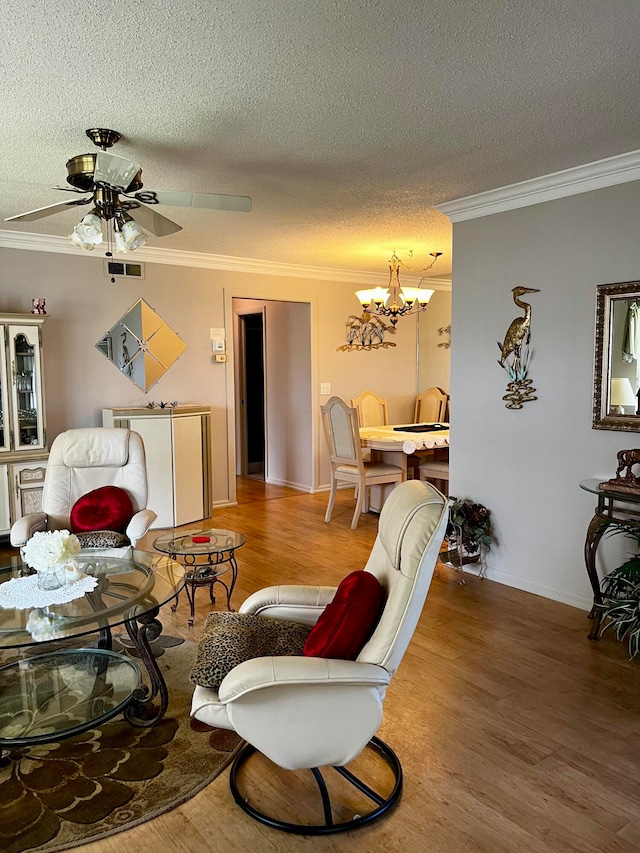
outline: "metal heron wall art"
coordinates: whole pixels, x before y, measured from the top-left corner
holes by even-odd
[[[527,293],[541,292],[537,288],[517,287],[512,290],[514,303],[524,310],[524,316],[515,318],[510,325],[502,343],[497,342],[501,353],[498,363],[508,374],[510,381],[507,386],[507,393],[503,398],[506,402],[506,408],[513,409],[521,409],[524,402],[536,400],[534,393],[536,389],[532,387],[532,380],[527,376],[531,353],[529,346],[531,334],[531,304],[522,301],[520,297]]]

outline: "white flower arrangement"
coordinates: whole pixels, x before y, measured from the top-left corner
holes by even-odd
[[[67,530],[53,530],[55,531],[37,532],[30,538],[22,549],[22,554],[25,561],[30,567],[37,571],[51,571],[61,567],[76,557],[81,549],[80,540]]]

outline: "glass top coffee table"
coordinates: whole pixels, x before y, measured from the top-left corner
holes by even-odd
[[[216,583],[222,585],[226,592],[227,609],[231,610],[231,598],[237,578],[238,570],[235,551],[247,541],[243,534],[227,529],[208,528],[181,534],[177,530],[159,537],[153,543],[154,548],[183,563],[185,567],[184,587],[190,604],[189,626],[193,626],[195,610],[195,590],[202,585],[208,587],[211,603],[215,604],[214,587]],[[228,584],[219,577],[231,569],[231,580]],[[172,606],[172,610],[176,611],[179,595]]]
[[[0,668],[0,747],[26,746],[60,740],[95,727],[124,711],[135,702],[142,687],[141,673],[136,663],[122,655],[107,650],[91,649],[67,649],[17,660]]]
[[[158,618],[160,608],[178,595],[184,583],[184,568],[174,560],[156,553],[130,549],[118,555],[97,549],[88,549],[80,552],[77,559],[81,571],[98,579],[95,589],[68,603],[51,605],[45,608],[19,608],[8,605],[2,590],[4,583],[32,573],[19,557],[5,558],[4,566],[0,565],[0,653],[20,650],[22,659],[27,659],[36,648],[45,652],[51,649],[51,643],[99,635],[96,644],[98,650],[111,651],[111,632],[114,627],[123,625],[147,673],[151,687],[143,684],[124,713],[130,723],[146,727],[159,721],[165,713],[168,703],[167,686],[149,644],[162,633],[162,626]],[[13,671],[5,669],[4,674],[10,676]],[[31,657],[31,663],[38,658]]]

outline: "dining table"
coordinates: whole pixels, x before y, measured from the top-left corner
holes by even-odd
[[[424,423],[422,424],[401,424],[370,427],[361,427],[359,431],[361,446],[369,449],[373,452],[372,459],[402,467],[406,480],[409,456],[448,459],[449,439],[449,423]],[[375,512],[379,512],[387,497],[393,488],[393,484],[370,486],[369,508]]]

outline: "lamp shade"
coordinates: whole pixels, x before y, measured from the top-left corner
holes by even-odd
[[[638,400],[633,391],[630,380],[625,377],[621,378],[611,378],[611,387],[610,406],[637,406]]]
[[[91,212],[85,215],[79,224],[75,226],[70,236],[71,241],[77,246],[86,250],[93,250],[95,246],[103,243],[102,224],[100,217],[93,211]]]
[[[402,290],[403,297],[405,302],[412,304],[417,301],[419,305],[426,305],[429,301],[435,290],[416,288],[418,287],[403,287]]]

